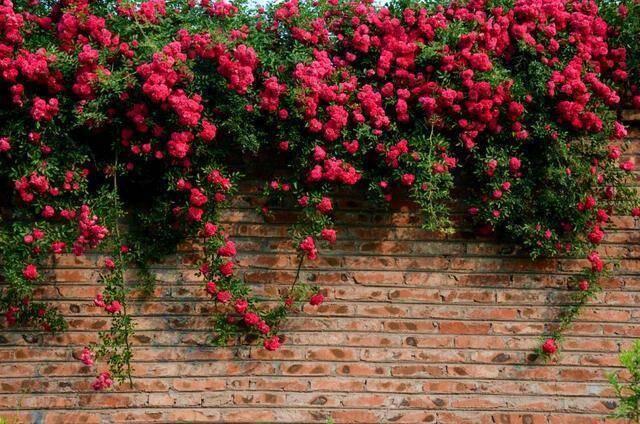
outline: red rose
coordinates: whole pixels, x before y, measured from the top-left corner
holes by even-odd
[[[324,299],[324,297],[321,293],[317,293],[310,297],[309,303],[313,306],[317,306],[323,303]]]
[[[82,362],[86,365],[89,366],[93,365],[94,361],[93,358],[93,354],[88,347],[84,347],[79,359]]]
[[[299,248],[306,253],[308,259],[313,260],[317,258],[317,251],[313,237],[309,236],[308,236],[300,243]]]
[[[104,372],[97,376],[95,381],[92,385],[93,389],[97,391],[103,390],[109,388],[113,383],[109,372]]]
[[[273,351],[277,350],[281,345],[280,337],[276,336],[272,336],[271,338],[265,339],[264,344],[265,349],[272,351]]]
[[[11,146],[9,142],[9,138],[7,137],[1,137],[0,140],[0,153],[6,152],[10,150],[11,148]]]
[[[326,157],[326,152],[323,148],[319,146],[315,146],[314,151],[314,160],[317,161],[321,161],[325,159]]]
[[[248,302],[244,299],[237,299],[235,303],[234,307],[237,313],[242,314],[247,311],[248,306]]]
[[[46,219],[52,218],[55,214],[55,212],[54,208],[48,205],[44,207],[42,212],[41,215]]]
[[[114,301],[110,303],[111,304],[105,306],[105,310],[108,312],[113,314],[119,312],[122,308],[122,306],[119,301],[115,300]]]
[[[188,218],[193,221],[200,221],[202,220],[202,216],[204,212],[202,209],[195,207],[189,207],[188,212]]]
[[[596,225],[593,229],[589,234],[588,237],[592,244],[599,244],[602,240],[604,236],[604,233],[599,226]]]
[[[319,203],[317,204],[316,209],[320,212],[324,214],[331,212],[333,208],[331,200],[327,197],[323,197]]]
[[[235,244],[232,240],[227,240],[225,244],[218,249],[218,255],[224,257],[231,257],[235,256],[237,252],[236,249]]]
[[[336,230],[332,229],[323,229],[321,232],[321,237],[325,240],[332,244],[336,242],[337,236]]]
[[[415,176],[412,174],[403,174],[401,178],[401,180],[402,184],[406,186],[410,186],[414,183],[415,179]]]
[[[208,142],[212,141],[215,137],[217,132],[217,127],[209,122],[203,119],[202,124],[202,130],[198,135],[203,141]]]
[[[212,281],[208,281],[206,284],[206,290],[211,296],[215,295],[217,291],[217,287],[216,283]]]
[[[267,325],[265,321],[260,321],[256,326],[259,332],[263,334],[267,334],[270,332],[270,328],[268,324]]]
[[[28,264],[23,270],[22,272],[24,277],[28,280],[34,280],[38,278],[39,274],[35,265],[31,264]]]
[[[109,258],[105,259],[105,267],[110,270],[111,270],[115,269],[115,263],[112,258]]]
[[[210,237],[214,236],[217,232],[218,231],[218,227],[214,224],[210,222],[206,222],[204,225],[202,233],[203,233],[204,237]]]
[[[63,253],[64,250],[66,246],[65,242],[57,241],[51,244],[51,249],[53,253],[59,254]]]
[[[558,347],[555,339],[551,338],[549,338],[543,343],[542,348],[543,352],[547,354],[553,354],[558,351]]]
[[[587,257],[587,258],[591,263],[593,272],[600,272],[603,270],[604,264],[600,257],[598,253],[594,251],[590,253]]]
[[[250,312],[246,313],[243,317],[244,323],[249,326],[252,326],[257,325],[260,320],[260,318],[257,314]]]
[[[634,163],[630,160],[620,164],[620,169],[629,172],[633,171],[634,167]]]
[[[207,203],[208,199],[206,195],[203,194],[200,190],[196,188],[192,188],[190,192],[190,196],[189,200],[190,204],[196,207],[200,207]]]
[[[234,265],[233,262],[228,262],[224,263],[219,266],[219,270],[222,274],[223,275],[227,277],[232,275],[233,273],[233,269]]]
[[[226,291],[219,291],[217,294],[217,300],[222,303],[228,303],[232,296],[230,292],[225,290]]]

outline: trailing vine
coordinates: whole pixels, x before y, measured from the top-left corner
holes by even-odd
[[[278,2],[259,9],[241,1],[50,1],[2,0],[0,7],[0,122],[0,183],[3,190],[0,232],[3,285],[0,306],[9,325],[19,324],[62,332],[66,323],[56,307],[36,298],[36,287],[46,284],[46,265],[58,255],[97,249],[112,253],[101,265],[99,278],[104,288],[93,303],[110,317],[111,329],[100,333],[100,342],[84,348],[78,358],[87,366],[103,360],[109,369],[99,373],[93,388],[106,389],[115,381],[131,383],[132,335],[136,326],[126,310],[132,287],[126,269],[139,269],[143,292],[152,293],[153,277],[148,264],[172,252],[182,240],[194,240],[203,293],[215,304],[214,344],[255,341],[274,351],[285,342],[281,325],[306,302],[319,306],[324,299],[321,289],[299,281],[302,263],[313,260],[339,236],[333,227],[334,193],[351,185],[386,204],[407,193],[421,211],[425,229],[450,231],[449,208],[454,191],[468,207],[467,219],[479,235],[493,234],[527,248],[533,258],[563,255],[588,260],[588,268],[571,280],[575,298],[538,350],[545,357],[555,354],[564,331],[596,291],[606,265],[597,250],[613,212],[640,214],[633,186],[633,161],[621,161],[626,130],[617,115],[626,102],[638,104],[638,58],[633,39],[640,17],[640,8],[634,1],[603,1],[600,7],[592,0],[480,0],[429,2],[397,0],[379,8],[368,1],[319,0]],[[297,207],[299,219],[290,231],[298,259],[296,277],[275,305],[256,295],[235,271],[236,246],[219,222],[220,210],[234,194],[243,174],[264,181],[265,215],[277,203]]]

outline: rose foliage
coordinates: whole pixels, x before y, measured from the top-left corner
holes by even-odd
[[[324,299],[318,289],[295,281],[276,304],[255,296],[234,271],[236,246],[219,224],[219,212],[252,164],[260,163],[258,177],[264,181],[265,215],[278,201],[297,205],[300,219],[291,232],[301,260],[312,260],[339,236],[333,225],[336,192],[352,185],[385,203],[407,195],[421,208],[427,230],[450,229],[449,208],[453,188],[467,207],[467,219],[481,236],[494,233],[529,250],[533,257],[567,255],[586,259],[588,267],[571,282],[582,304],[595,290],[605,264],[597,250],[613,211],[639,213],[631,184],[633,163],[621,159],[626,131],[616,115],[625,101],[640,102],[632,77],[637,78],[637,57],[628,57],[624,47],[640,21],[639,5],[605,2],[602,16],[594,0],[473,0],[445,3],[398,0],[383,7],[364,1],[286,1],[263,8],[220,0],[176,1],[1,0],[0,7],[0,181],[4,214],[0,229],[3,286],[0,307],[9,325],[21,324],[58,332],[66,325],[56,306],[39,301],[36,289],[46,289],[46,269],[66,254],[82,255],[90,249],[112,252],[100,267],[104,289],[93,304],[112,317],[111,329],[77,355],[88,366],[98,358],[108,361],[109,370],[100,372],[93,386],[98,391],[130,375],[130,338],[135,326],[127,311],[127,297],[136,281],[153,279],[146,265],[186,238],[200,242],[198,269],[204,292],[216,306],[215,340],[223,345],[238,337],[260,341],[266,349],[275,350],[286,340],[278,331],[286,316],[308,302],[318,306]],[[544,345],[541,353],[555,353],[561,325]],[[140,270],[137,278],[126,278],[127,267]]]

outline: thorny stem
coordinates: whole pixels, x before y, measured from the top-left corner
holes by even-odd
[[[118,171],[118,155],[116,150],[115,156],[113,178],[114,202],[115,211],[119,209],[118,202],[118,181],[117,177]],[[122,250],[118,245],[117,249],[119,257],[119,262],[121,265],[120,274],[121,272],[121,283],[124,290],[126,286],[124,267],[124,260]],[[133,383],[131,373],[131,364],[129,359],[127,359],[127,375],[131,389],[133,387]],[[118,222],[118,217],[116,217],[116,221],[114,224],[116,236],[119,245],[121,238]],[[125,344],[127,352],[131,351],[129,336],[129,332],[128,329],[125,333]],[[125,295],[123,290],[123,299],[122,298],[123,311],[123,316],[127,316],[127,303],[124,298]]]
[[[289,290],[289,294],[290,296],[292,292],[295,287],[295,286],[299,280],[299,277],[301,270],[302,265],[304,261],[304,255],[300,253],[299,258],[300,258],[298,264],[296,274],[293,282]]]

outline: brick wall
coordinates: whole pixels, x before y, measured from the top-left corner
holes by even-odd
[[[55,272],[56,283],[40,289],[42,295],[55,301],[68,318],[71,330],[55,338],[21,331],[0,332],[0,416],[21,422],[80,423],[135,421],[148,422],[326,422],[330,416],[335,422],[454,423],[599,423],[616,406],[605,373],[616,370],[618,352],[640,335],[640,233],[638,223],[628,217],[614,218],[618,229],[608,235],[602,251],[621,260],[617,277],[603,282],[606,289],[582,314],[569,333],[559,362],[545,365],[531,362],[530,353],[566,298],[565,277],[582,266],[583,262],[561,259],[533,262],[512,247],[474,238],[462,229],[449,237],[420,231],[417,217],[406,208],[394,213],[373,210],[362,202],[343,197],[337,247],[304,266],[301,279],[316,282],[325,289],[330,301],[288,321],[286,346],[275,354],[256,347],[222,348],[206,346],[211,304],[204,300],[202,284],[184,265],[190,262],[190,253],[168,259],[156,267],[159,279],[153,300],[132,303],[137,324],[134,389],[122,384],[113,392],[95,393],[90,386],[95,372],[73,358],[72,352],[97,339],[97,332],[108,327],[108,317],[97,313],[90,300],[100,290],[93,267],[98,257],[64,258]],[[296,261],[286,233],[291,215],[281,210],[273,223],[266,223],[255,212],[253,194],[247,193],[238,197],[224,218],[240,249],[239,260],[243,275],[260,292],[272,295],[289,286],[294,277]],[[634,129],[630,155],[640,155],[640,130]]]

